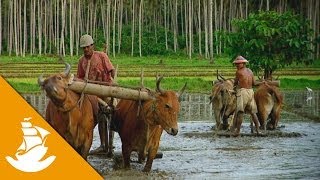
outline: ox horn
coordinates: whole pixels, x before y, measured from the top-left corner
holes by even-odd
[[[226,80],[220,73],[219,76],[223,81],[227,81]]]
[[[156,86],[158,93],[159,91],[162,95],[165,91],[161,89],[160,84],[160,83],[163,78],[163,76],[158,77],[158,74],[157,77]]]
[[[261,77],[259,75],[257,76],[260,81],[261,79]]]
[[[38,78],[38,84],[39,86],[43,86],[44,82],[43,74],[42,76],[41,74]]]
[[[65,68],[64,73],[67,77],[69,75],[71,67],[70,64],[66,63],[65,64]]]
[[[262,73],[260,77],[258,72],[258,78],[259,80],[263,80],[263,75]]]
[[[221,81],[219,78],[218,74],[219,75],[218,69],[216,73],[217,79],[219,81]]]
[[[181,89],[178,94],[179,103],[181,100],[182,94],[183,94],[186,88],[187,84],[187,81],[185,84]]]
[[[221,78],[223,81],[227,81],[226,80],[218,71],[218,69],[216,75],[217,73],[217,80],[221,81]],[[220,76],[220,80],[219,78]]]

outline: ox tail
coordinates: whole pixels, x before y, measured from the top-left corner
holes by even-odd
[[[266,87],[269,94],[270,93],[272,96],[273,94],[276,100],[279,104],[282,104],[283,100],[283,97],[281,93],[276,87],[271,85],[265,84]]]

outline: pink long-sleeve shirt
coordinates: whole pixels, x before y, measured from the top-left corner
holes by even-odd
[[[107,82],[111,83],[112,79],[110,71],[114,69],[114,68],[110,60],[106,54],[102,52],[96,51],[94,51],[92,56],[91,59],[91,63],[89,71],[88,78],[89,80]],[[85,77],[87,67],[89,58],[88,60],[85,56],[82,56],[79,61],[78,65],[77,76],[80,79],[84,79]]]

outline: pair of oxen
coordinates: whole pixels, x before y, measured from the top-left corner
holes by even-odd
[[[216,122],[215,129],[220,130],[235,129],[231,126],[234,126],[236,118],[236,112],[235,114],[236,106],[236,93],[234,89],[234,79],[225,79],[224,77],[217,73],[217,81],[213,81],[213,85],[212,90],[210,97],[211,102],[215,117]],[[259,129],[268,130],[273,130],[277,128],[280,117],[281,110],[283,102],[283,97],[278,87],[271,81],[265,81],[265,83],[260,83],[254,93],[254,98],[256,102],[258,111],[257,115],[260,125]],[[252,121],[251,119],[251,132],[253,132]]]
[[[147,160],[143,170],[146,172],[150,172],[153,161],[156,156],[158,149],[161,135],[164,129],[169,135],[176,135],[178,132],[178,126],[177,122],[180,106],[179,99],[185,89],[186,85],[178,92],[161,90],[160,84],[162,77],[156,79],[156,92],[145,88],[144,90],[149,92],[151,97],[150,100],[141,101],[127,100],[120,100],[116,107],[112,116],[119,126],[119,133],[122,144],[122,152],[125,168],[130,168],[130,156],[133,150],[138,152],[138,158],[139,162],[143,162],[147,156]],[[37,82],[46,93],[50,100],[46,110],[46,119],[53,128],[81,155],[86,160],[92,144],[93,136],[93,130],[98,122],[97,115],[99,110],[98,99],[95,95],[83,95],[76,93],[68,88],[73,79],[70,73],[70,65],[66,64],[66,69],[61,73],[52,75],[44,79],[40,76]]]

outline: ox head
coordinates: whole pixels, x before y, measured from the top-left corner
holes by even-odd
[[[70,71],[71,67],[68,63],[65,63],[65,68],[64,72],[49,76],[48,78],[44,79],[43,80],[42,74],[38,79],[38,83],[41,88],[41,89],[45,90],[47,96],[54,102],[62,102],[66,99],[67,93],[66,89],[67,91],[68,84],[72,81],[73,77],[73,75],[70,75]]]
[[[165,90],[161,89],[160,84],[160,83],[163,78],[164,77],[159,77],[161,78],[157,78],[156,87],[157,94],[156,95],[156,99],[152,102],[154,103],[152,108],[155,113],[155,122],[161,126],[168,134],[172,135],[176,135],[178,132],[178,116],[180,109],[180,103],[179,103],[181,95],[183,94],[187,84],[185,84],[183,88],[177,93],[173,91]]]
[[[235,93],[233,89],[234,85],[234,79],[219,79],[219,82],[213,84],[212,91],[210,97],[210,104],[216,97],[216,99],[220,99],[222,103],[222,105],[228,105],[229,103],[233,103],[235,96],[234,95]]]

